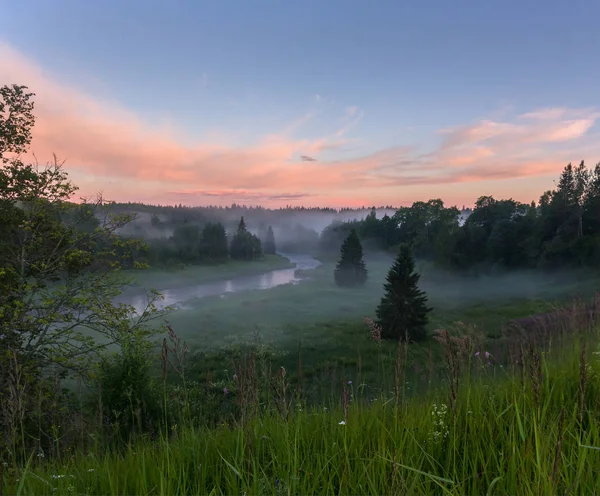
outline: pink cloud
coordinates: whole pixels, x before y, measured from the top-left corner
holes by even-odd
[[[265,201],[284,203],[297,200],[329,205],[338,200],[347,204],[398,203],[405,195],[414,200],[429,198],[427,190],[415,186],[439,186],[481,181],[513,179],[557,174],[568,161],[581,159],[573,154],[579,149],[600,156],[600,145],[586,140],[600,115],[593,109],[548,108],[525,113],[508,122],[486,120],[442,130],[443,141],[438,148],[425,153],[412,146],[392,147],[348,160],[323,160],[320,155],[325,151],[332,153],[357,140],[346,135],[360,124],[365,114],[357,107],[347,107],[339,121],[332,123],[332,133],[313,139],[302,139],[295,136],[318,115],[311,109],[287,126],[260,138],[251,146],[237,147],[227,135],[213,134],[193,146],[183,144],[176,137],[181,134],[174,123],[159,127],[150,125],[116,102],[97,99],[78,89],[59,82],[36,64],[5,44],[0,44],[0,84],[26,84],[35,94],[35,113],[37,118],[32,149],[41,160],[48,159],[55,153],[67,162],[67,166],[86,188],[103,189],[108,197],[113,191],[120,199],[157,198],[164,202],[184,198],[190,203],[199,203],[207,198],[219,198],[226,202],[236,198],[258,203]],[[544,185],[531,194],[535,197],[548,186]]]

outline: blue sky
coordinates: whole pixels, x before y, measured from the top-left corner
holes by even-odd
[[[120,199],[126,192],[116,186],[129,183],[141,200],[195,204],[237,201],[255,203],[274,195],[299,195],[299,203],[404,203],[436,196],[451,202],[472,203],[481,193],[535,200],[560,171],[562,161],[600,161],[596,110],[600,105],[600,34],[595,23],[600,17],[600,2],[470,2],[258,1],[45,1],[22,0],[3,7],[0,36],[13,67],[0,70],[0,84],[25,83],[39,95],[41,128],[51,128],[42,120],[62,121],[61,109],[46,110],[71,92],[111,109],[116,136],[93,136],[97,117],[82,108],[71,109],[83,122],[71,125],[88,134],[78,141],[121,140],[128,151],[111,150],[110,156],[85,157],[85,150],[69,147],[67,138],[40,130],[39,149],[52,148],[69,156],[67,169],[87,188],[105,179],[104,191]],[[157,152],[176,147],[179,163],[168,164],[172,172],[150,173],[148,164],[140,163],[138,172],[131,161],[144,161],[144,155],[134,156],[145,135],[149,146],[158,146],[150,131],[167,127],[174,133]],[[446,135],[439,131],[482,130],[482,125],[494,135],[461,143],[450,153],[440,147]],[[145,129],[128,148],[122,129],[124,113]],[[8,80],[28,73],[22,67],[42,69],[37,88],[52,84],[53,90],[39,92],[31,82]],[[461,173],[453,163],[474,150],[482,156]],[[346,180],[329,168],[347,166],[355,176]],[[575,121],[581,124],[559,138],[545,139],[542,135],[572,128]],[[394,148],[397,152],[382,162],[371,157]],[[279,182],[259,180],[275,167]],[[532,121],[518,116],[543,110],[547,113]],[[317,161],[288,165],[304,153]],[[416,176],[425,159],[430,172]],[[535,143],[525,137],[529,134],[541,137]],[[506,154],[506,141],[516,145]],[[319,184],[320,170],[329,169]],[[503,167],[515,167],[514,177]],[[562,109],[562,115],[547,109]]]

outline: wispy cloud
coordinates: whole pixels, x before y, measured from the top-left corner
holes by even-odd
[[[142,190],[147,196],[153,187],[156,196],[168,202],[176,197],[199,203],[202,198],[217,198],[248,202],[337,199],[370,203],[388,200],[380,196],[371,198],[364,195],[385,195],[397,197],[400,192],[425,198],[429,194],[425,186],[447,187],[457,183],[521,178],[558,173],[568,161],[580,159],[579,150],[599,154],[588,159],[600,158],[600,141],[594,139],[593,129],[600,115],[595,109],[546,108],[532,110],[509,119],[489,119],[440,130],[441,143],[435,149],[423,150],[413,146],[392,147],[351,159],[334,159],[337,152],[357,140],[356,133],[366,114],[357,106],[340,107],[339,118],[329,121],[330,132],[315,138],[301,138],[310,134],[324,99],[315,94],[313,106],[287,125],[257,139],[252,146],[238,147],[231,137],[220,135],[219,141],[207,139],[190,146],[179,142],[180,131],[173,122],[168,126],[152,126],[116,102],[100,100],[58,81],[39,66],[6,44],[0,44],[0,84],[26,84],[35,94],[37,120],[32,147],[38,157],[45,158],[54,153],[67,161],[67,168],[77,171],[77,177],[94,176],[96,185],[110,196],[110,182],[129,181],[133,186],[127,191],[133,199]],[[98,178],[105,178],[105,184],[98,184]]]
[[[198,199],[211,198],[227,199],[229,201],[256,201],[265,202],[286,200],[287,201],[294,201],[315,196],[318,196],[310,193],[285,193],[271,194],[259,191],[239,190],[181,190],[179,191],[168,191],[167,194],[176,198],[190,197]]]

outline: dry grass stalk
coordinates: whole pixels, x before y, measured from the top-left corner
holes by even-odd
[[[578,391],[578,415],[579,421],[582,426],[583,420],[585,407],[586,395],[586,391],[588,378],[588,374],[586,356],[586,346],[584,342],[581,350],[580,357],[580,373]]]
[[[473,347],[470,338],[466,336],[461,337],[451,336],[447,329],[439,329],[434,331],[435,335],[434,339],[440,343],[444,351],[449,385],[449,400],[452,411],[455,415],[460,381],[461,363],[464,357],[468,356]]]

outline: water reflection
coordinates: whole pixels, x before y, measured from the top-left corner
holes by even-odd
[[[157,302],[157,308],[163,308],[168,305],[180,308],[185,307],[185,302],[195,298],[201,298],[211,296],[219,296],[224,297],[226,293],[231,293],[250,290],[263,290],[287,284],[296,284],[303,279],[296,274],[296,270],[311,270],[320,265],[319,261],[307,255],[283,255],[296,264],[296,268],[276,270],[263,274],[237,277],[232,279],[197,285],[180,287],[162,290],[163,300]],[[126,302],[135,307],[138,312],[142,310],[148,302],[144,294],[127,298]]]

